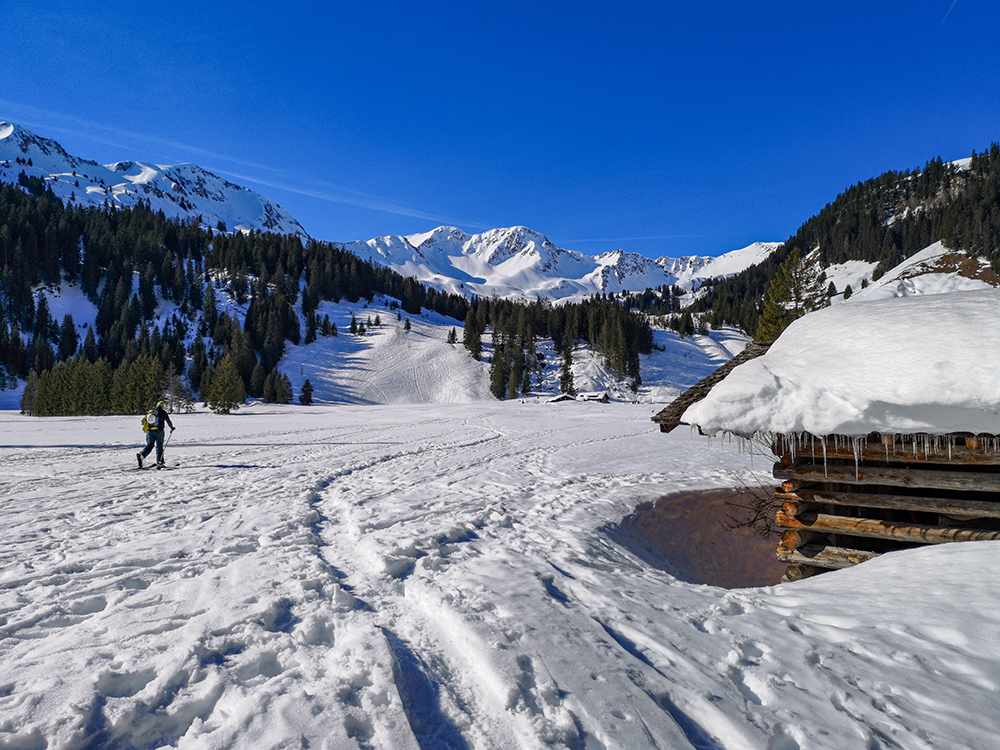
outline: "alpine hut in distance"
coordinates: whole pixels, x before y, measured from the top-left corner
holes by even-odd
[[[793,322],[765,352],[732,368],[722,380],[701,389],[700,400],[681,405],[676,402],[653,418],[667,432],[679,423],[695,426],[704,434],[731,434],[774,454],[776,525],[783,530],[776,556],[789,564],[783,580],[794,580],[826,570],[851,566],[887,552],[930,543],[1000,539],[1000,290],[987,289],[846,303],[814,312]]]

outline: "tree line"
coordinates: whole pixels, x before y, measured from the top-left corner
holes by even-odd
[[[463,342],[475,358],[482,356],[482,333],[492,328],[491,382],[498,399],[525,393],[544,368],[537,346],[538,337],[551,337],[562,357],[570,359],[575,342],[585,342],[604,355],[613,372],[640,384],[638,354],[651,352],[653,333],[644,319],[608,297],[557,307],[550,304],[477,299],[444,293],[357,257],[337,244],[259,232],[231,234],[202,226],[201,221],[170,218],[143,202],[131,208],[65,206],[39,178],[22,177],[17,186],[0,183],[0,388],[26,378],[25,411],[37,414],[141,413],[159,393],[174,392],[179,403],[189,403],[196,393],[222,411],[235,409],[249,396],[285,404],[293,400],[291,382],[276,369],[288,343],[309,343],[321,335],[338,335],[335,325],[317,314],[321,302],[372,300],[378,294],[399,300],[398,306],[411,315],[428,309],[467,323]],[[58,287],[62,282],[76,283],[97,309],[96,321],[81,331],[69,313],[56,322],[41,289]],[[246,307],[241,319],[220,304],[223,297]],[[304,402],[311,400],[311,384],[303,389]],[[302,321],[295,311],[301,303]]]
[[[578,342],[584,342],[604,356],[607,366],[620,378],[630,380],[634,391],[641,385],[639,355],[652,353],[653,334],[647,318],[610,298],[597,296],[582,302],[554,305],[546,299],[529,303],[495,299],[471,300],[465,322],[463,345],[479,360],[483,354],[482,336],[490,327],[492,339],[492,356],[490,362],[490,389],[496,398],[513,398],[531,391],[533,382],[540,383],[545,369],[549,367],[538,347],[539,338],[550,338],[563,361],[562,391],[572,391],[570,365],[573,350]]]
[[[873,279],[938,240],[948,247],[988,258],[994,270],[1000,273],[1000,146],[993,144],[982,154],[973,153],[968,169],[961,169],[938,158],[928,162],[922,170],[891,171],[848,188],[809,220],[765,261],[729,279],[713,281],[707,294],[694,304],[692,311],[710,313],[713,326],[730,323],[752,332],[757,330],[768,284],[795,248],[807,255],[818,249],[819,264],[823,267],[853,259],[876,263]]]
[[[467,313],[467,299],[426,288],[414,280],[356,257],[334,244],[260,232],[227,234],[204,227],[200,222],[170,218],[142,203],[132,208],[65,206],[40,179],[21,176],[18,185],[0,184],[0,388],[34,374],[34,382],[99,372],[98,361],[113,374],[146,356],[157,360],[166,379],[169,373],[183,374],[194,390],[204,395],[224,357],[230,355],[247,395],[283,399],[287,389],[274,372],[288,342],[300,343],[300,322],[293,307],[301,300],[307,337],[337,333],[330,321],[317,319],[315,310],[322,301],[369,300],[380,294],[398,298],[403,308],[414,314],[425,308],[460,319]],[[69,313],[56,322],[40,289],[54,289],[63,281],[78,285],[97,310],[96,321],[81,331]],[[100,390],[87,400],[89,413],[130,412],[117,397]],[[223,294],[248,307],[243,322],[219,308],[218,297]],[[77,413],[81,404],[63,404],[51,408]],[[67,366],[54,373],[57,365],[79,359],[76,370]],[[40,410],[45,412],[48,390],[42,385]],[[171,313],[155,317],[165,302]]]

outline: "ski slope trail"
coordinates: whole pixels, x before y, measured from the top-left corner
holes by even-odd
[[[973,648],[999,631],[995,604],[1000,592],[986,573],[1000,558],[998,544],[948,545],[960,551],[924,550],[781,588],[733,590],[686,584],[619,545],[616,529],[635,506],[673,491],[753,482],[749,458],[732,446],[676,432],[662,437],[649,420],[654,407],[624,404],[477,402],[440,405],[245,408],[227,418],[201,413],[173,417],[178,428],[166,450],[169,472],[139,472],[132,468],[140,434],[137,418],[35,419],[0,411],[3,527],[0,531],[0,748],[360,748],[367,750],[454,748],[709,748],[981,747],[999,728],[990,710],[1000,670],[997,648]],[[926,570],[943,570],[942,553],[959,566],[942,599],[927,584]],[[894,622],[878,628],[865,594],[874,591]]]

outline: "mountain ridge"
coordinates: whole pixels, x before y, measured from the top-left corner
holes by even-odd
[[[690,292],[709,278],[734,275],[765,259],[780,243],[757,243],[718,257],[698,256],[649,258],[620,249],[593,256],[556,246],[544,234],[520,225],[470,235],[457,228],[442,226],[426,232],[344,242],[345,250],[443,291],[486,297],[569,300],[610,293],[633,292],[675,284]],[[167,215],[233,231],[264,231],[310,238],[302,226],[286,210],[265,197],[194,164],[160,165],[145,161],[125,160],[104,165],[69,154],[59,143],[8,121],[0,121],[0,180],[15,184],[21,172],[42,179],[58,198],[75,204],[133,206],[142,199]]]
[[[256,192],[231,182],[195,164],[159,165],[144,161],[124,160],[105,165],[69,154],[59,143],[8,121],[0,121],[0,180],[15,184],[22,171],[26,176],[42,178],[59,199],[82,205],[135,206],[140,200],[148,201],[153,210],[162,210],[166,215],[186,220],[201,219],[201,223],[214,228],[223,224],[229,231],[260,231],[295,235],[304,240],[309,237],[301,225],[281,206]]]
[[[407,235],[389,235],[368,240],[344,243],[345,249],[362,258],[387,267],[443,291],[482,297],[525,298],[546,297],[555,300],[571,300],[602,294],[643,291],[648,288],[677,285],[689,291],[696,289],[706,280],[722,276],[728,277],[766,259],[781,244],[759,242],[717,257],[703,256],[649,258],[620,249],[593,256],[559,247],[542,234],[524,226],[492,229],[478,234],[467,234],[454,227],[441,226],[429,232]]]

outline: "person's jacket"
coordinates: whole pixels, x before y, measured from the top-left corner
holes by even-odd
[[[166,410],[158,406],[156,414],[156,425],[155,429],[161,430],[164,429],[164,424],[168,425],[173,431],[174,427]]]

